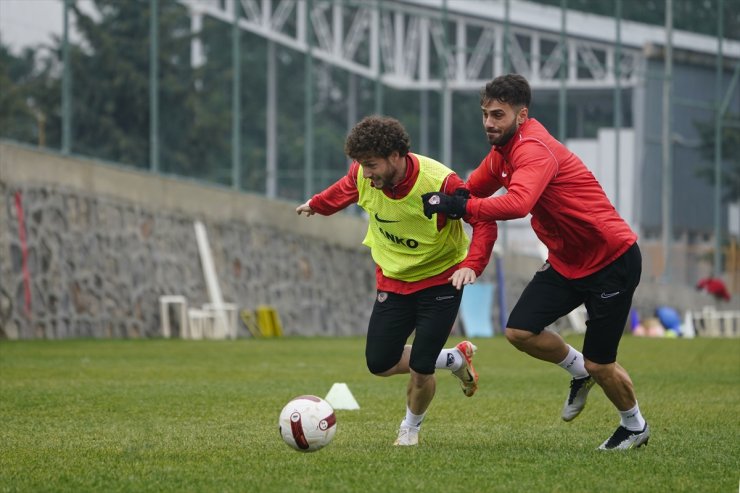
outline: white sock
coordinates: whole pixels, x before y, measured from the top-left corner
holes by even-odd
[[[568,344],[569,351],[565,359],[561,362],[557,364],[570,373],[573,378],[583,378],[589,376],[589,375],[584,366],[584,358],[582,354],[571,346]]]
[[[407,405],[406,416],[402,424],[406,426],[419,428],[425,416],[426,412],[419,415],[413,414]]]
[[[636,403],[634,407],[626,411],[619,411],[621,419],[620,425],[630,430],[633,431],[642,431],[645,427],[646,421],[642,416],[639,409],[639,405]]]
[[[459,350],[455,348],[443,349],[440,353],[435,364],[435,369],[448,369],[452,371],[455,371],[461,368],[463,364],[463,358]]]

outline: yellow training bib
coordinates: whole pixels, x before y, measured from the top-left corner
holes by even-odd
[[[358,204],[369,214],[369,225],[363,243],[370,248],[373,259],[381,268],[386,277],[409,282],[425,279],[440,273],[461,262],[466,257],[469,241],[460,220],[448,220],[444,228],[438,232],[436,215],[431,220],[424,216],[421,195],[430,192],[439,192],[444,180],[452,171],[441,163],[421,155],[409,154],[410,159],[418,160],[420,171],[412,190],[403,198],[393,199],[386,196],[382,190],[371,187],[371,180],[363,178],[361,166],[358,172],[357,183],[359,194]]]

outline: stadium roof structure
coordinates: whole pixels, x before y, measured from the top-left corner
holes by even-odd
[[[528,78],[532,86],[538,88],[557,88],[564,82],[568,88],[600,89],[634,86],[639,82],[646,48],[665,44],[665,28],[629,21],[621,21],[619,43],[615,18],[567,10],[564,17],[560,8],[520,0],[510,1],[508,10],[504,0],[363,0],[180,0],[191,12],[193,31],[197,32],[204,14],[232,23],[236,20],[241,28],[330,64],[398,89],[417,89],[476,90],[508,67]],[[718,49],[717,37],[673,30],[672,41],[674,48],[714,56]],[[740,42],[725,39],[722,44],[724,57],[740,58]]]
[[[509,22],[513,25],[550,33],[558,33],[561,28],[561,8],[522,0],[510,0]],[[566,10],[566,36],[586,39],[590,41],[617,44],[616,22],[614,18],[571,10]],[[447,10],[456,14],[484,19],[496,23],[505,22],[505,0],[489,0],[485,2],[478,0],[447,0]],[[665,44],[665,33],[663,27],[631,21],[621,20],[621,44],[626,47],[639,49],[648,44]],[[717,51],[717,38],[687,31],[673,30],[673,47],[714,55]],[[440,11],[444,9],[445,0],[401,0],[402,3],[436,9]],[[727,55],[740,57],[740,42],[724,39],[724,49]]]

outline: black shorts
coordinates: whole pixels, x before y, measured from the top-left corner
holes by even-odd
[[[416,330],[410,357],[410,368],[421,374],[433,374],[437,357],[447,341],[457,315],[463,291],[456,289],[451,283],[427,288],[412,294],[404,295],[379,291],[370,318],[366,342],[366,362],[370,372],[376,374],[385,372],[398,363],[408,339],[414,330]]]
[[[615,363],[619,343],[628,318],[634,292],[639,283],[642,267],[642,260],[639,248],[635,242],[625,253],[603,269],[583,278],[569,280],[558,273],[547,263],[535,275],[525,289],[512,311],[507,324],[508,328],[525,330],[538,334],[545,328],[583,303],[588,313],[583,351],[584,358],[599,364]]]

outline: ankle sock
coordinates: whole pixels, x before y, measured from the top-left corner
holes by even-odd
[[[620,416],[621,420],[620,425],[631,431],[642,431],[645,427],[646,421],[642,416],[639,409],[639,405],[636,403],[634,407],[626,411],[619,411]]]
[[[459,350],[455,348],[443,349],[440,353],[435,363],[435,369],[448,369],[452,371],[455,371],[461,368],[463,364],[463,358]]]
[[[402,425],[419,428],[423,420],[426,413],[423,413],[419,415],[413,414],[409,408],[407,407],[405,420],[404,418]]]
[[[568,345],[569,350],[565,359],[561,362],[557,364],[570,373],[573,378],[585,378],[589,375],[584,366],[584,358],[582,354],[571,346]]]

